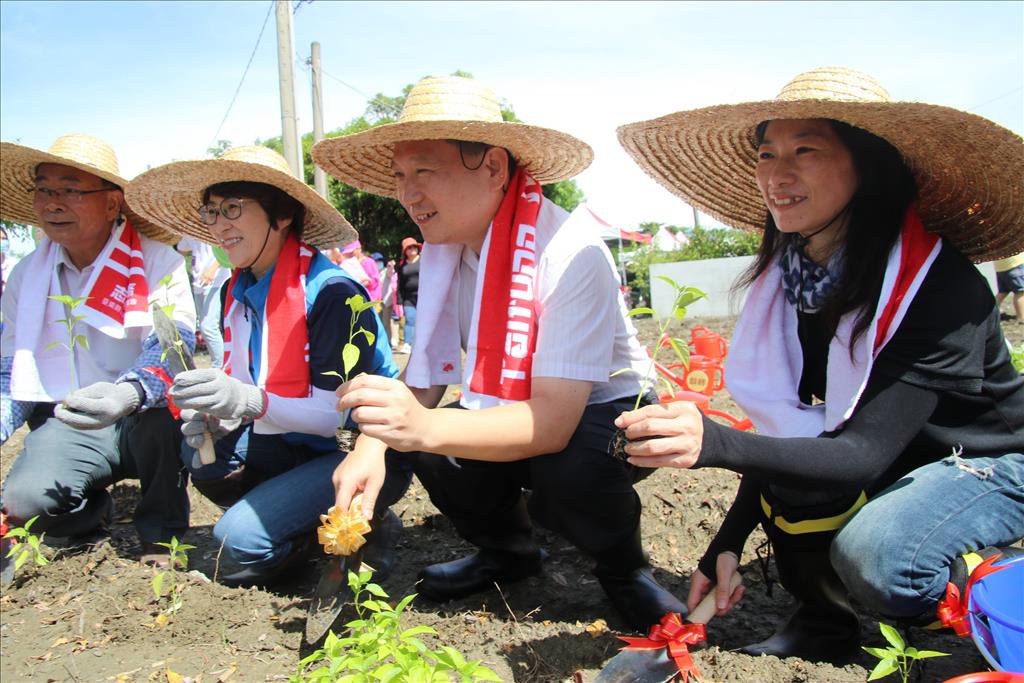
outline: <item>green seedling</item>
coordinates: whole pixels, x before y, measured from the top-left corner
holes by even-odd
[[[78,389],[78,382],[75,363],[75,347],[80,346],[89,351],[88,339],[84,335],[76,334],[75,326],[79,321],[83,320],[88,316],[74,315],[74,310],[80,305],[87,301],[89,297],[76,298],[69,295],[51,295],[47,297],[64,304],[66,318],[55,322],[65,326],[67,330],[68,344],[59,341],[55,341],[46,346],[44,350],[48,350],[56,346],[61,346],[69,351],[70,365],[70,376],[72,389]]]
[[[325,371],[321,374],[339,377],[344,382],[348,382],[352,370],[358,362],[360,357],[360,351],[355,342],[360,335],[364,336],[369,347],[375,343],[376,337],[374,333],[358,325],[359,316],[365,311],[374,307],[380,301],[368,301],[360,294],[356,294],[345,300],[351,311],[348,338],[342,350],[342,374],[335,371]]]
[[[14,570],[18,571],[28,560],[33,560],[37,566],[45,566],[50,562],[41,549],[40,545],[46,533],[37,536],[31,532],[31,526],[38,520],[38,515],[28,520],[23,527],[15,527],[9,530],[2,538],[13,541],[7,553],[8,558],[14,558]]]
[[[168,274],[159,281],[159,285],[163,286],[164,303],[160,307],[169,320],[174,321],[174,316],[175,305],[169,301],[169,292],[171,288],[175,286],[172,282],[173,274]],[[178,356],[181,362],[181,367],[188,367],[183,351],[185,343],[180,334],[176,325],[174,325],[174,334],[173,349]],[[170,349],[163,349],[161,356],[161,361],[164,361]]]
[[[187,551],[196,548],[192,545],[179,543],[176,537],[172,537],[169,543],[161,542],[156,544],[169,549],[169,561],[167,569],[157,572],[152,581],[152,588],[157,601],[166,598],[168,604],[163,613],[168,616],[180,610],[183,605],[182,591],[183,586],[178,572],[187,570],[188,564],[188,558]]]
[[[348,582],[353,592],[357,618],[346,625],[349,634],[341,638],[330,631],[322,647],[300,661],[298,673],[289,678],[289,683],[332,683],[336,681],[348,681],[352,683],[367,683],[379,681],[501,681],[497,675],[478,661],[467,661],[459,651],[444,644],[432,651],[417,637],[424,634],[437,635],[433,628],[423,625],[402,630],[400,621],[403,614],[416,595],[408,595],[393,607],[387,602],[388,594],[378,585],[370,582],[372,572],[348,573]]]
[[[657,375],[654,371],[660,351],[666,346],[671,348],[681,363],[689,363],[689,347],[684,340],[666,335],[666,331],[673,319],[681,323],[686,315],[688,306],[706,296],[704,292],[698,289],[681,285],[672,279],[664,276],[657,277],[671,286],[675,294],[672,307],[672,316],[664,317],[658,326],[658,343],[651,355],[649,366],[641,379],[641,387],[634,404],[634,410],[638,409],[643,397],[659,380],[671,394],[675,394],[675,388],[665,379]],[[657,316],[656,310],[648,307],[639,307],[629,311],[629,317],[644,315]],[[630,367],[613,372],[611,376],[632,371]]]
[[[907,647],[905,641],[896,629],[888,624],[880,623],[879,626],[882,634],[891,646],[885,648],[867,647],[861,648],[880,660],[866,680],[870,681],[879,679],[898,671],[903,683],[907,683],[911,669],[915,661],[933,657],[948,656],[948,653],[925,650],[919,650],[913,647]]]
[[[1020,373],[1024,374],[1024,343],[1022,343],[1015,347],[1011,347],[1011,360],[1016,370]]]

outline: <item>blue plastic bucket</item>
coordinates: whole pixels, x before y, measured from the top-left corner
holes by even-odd
[[[1006,568],[982,578],[975,583],[970,594],[970,617],[974,642],[987,661],[997,670],[1012,672],[1024,672],[1024,556],[996,562],[994,566],[1005,566]]]

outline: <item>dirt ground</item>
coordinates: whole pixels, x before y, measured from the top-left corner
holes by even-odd
[[[54,561],[44,568],[25,568],[0,598],[0,678],[4,681],[168,681],[168,669],[204,683],[282,681],[296,671],[308,599],[326,560],[320,559],[295,572],[286,583],[268,590],[227,588],[209,579],[232,569],[221,561],[210,531],[220,512],[193,489],[192,529],[183,541],[193,544],[183,608],[166,627],[154,625],[158,610],[150,592],[154,570],[138,564],[139,547],[129,520],[138,485],[126,481],[113,488],[118,505],[112,545],[87,554],[65,557],[53,550]],[[551,554],[541,576],[460,601],[439,605],[417,599],[403,625],[426,624],[439,631],[439,640],[492,667],[503,681],[526,683],[589,680],[622,645],[615,637],[623,627],[589,570],[589,562],[562,539],[540,529],[539,538]],[[738,476],[720,470],[660,470],[637,486],[644,503],[643,530],[657,578],[678,595],[685,596],[689,575],[730,505]],[[711,646],[693,657],[706,681],[854,683],[866,680],[875,660],[866,654],[842,668],[794,659],[754,658],[728,651],[767,636],[792,603],[782,589],[766,596],[755,554],[756,536],[741,559],[748,593],[740,606],[708,627]],[[384,585],[394,600],[415,591],[415,573],[425,564],[452,559],[470,551],[430,503],[422,487],[417,482],[395,509],[405,525],[399,543],[400,565]],[[914,645],[953,654],[929,661],[920,680],[937,681],[986,668],[970,641],[912,631]],[[2,448],[0,470],[5,474],[21,446],[24,430]],[[876,621],[865,615],[861,636],[864,645],[883,645]],[[704,325],[729,337],[732,319],[694,319],[684,326]],[[1005,322],[1004,329],[1014,345],[1024,341],[1024,323]],[[714,399],[712,406],[740,413],[724,391]],[[645,342],[654,339],[653,321],[639,321]],[[603,618],[609,627],[604,633],[591,625]]]

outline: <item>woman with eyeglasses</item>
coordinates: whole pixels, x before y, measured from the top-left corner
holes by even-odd
[[[143,214],[188,235],[223,247],[234,269],[223,290],[224,369],[196,369],[177,374],[169,394],[181,411],[186,442],[181,455],[197,489],[226,511],[213,532],[241,569],[220,578],[227,585],[269,584],[306,556],[321,515],[335,502],[331,474],[345,454],[338,451],[334,436],[339,424],[333,393],[343,378],[342,348],[352,342],[359,350],[358,360],[348,374],[370,373],[392,377],[398,374],[383,328],[372,307],[355,315],[349,304],[351,297],[367,298],[367,291],[314,247],[356,240],[357,234],[345,218],[309,187],[291,175],[283,157],[265,147],[239,147],[214,160],[171,163],[140,175],[128,188]],[[366,560],[380,572],[390,567],[390,542],[401,524],[388,507],[405,492],[412,474],[389,467],[378,503]],[[215,462],[202,463],[198,449],[210,434],[215,441]]]

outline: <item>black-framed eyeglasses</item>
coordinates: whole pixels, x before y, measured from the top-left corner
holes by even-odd
[[[198,210],[201,219],[204,224],[213,226],[217,222],[218,216],[222,216],[227,219],[231,220],[240,217],[245,202],[254,200],[234,198],[225,198],[217,204],[211,203],[201,206]]]
[[[27,190],[36,199],[49,201],[55,199],[64,203],[78,203],[86,195],[120,189],[116,187],[105,187],[96,189],[86,190],[74,188],[56,188],[56,189],[37,187],[32,187]]]

